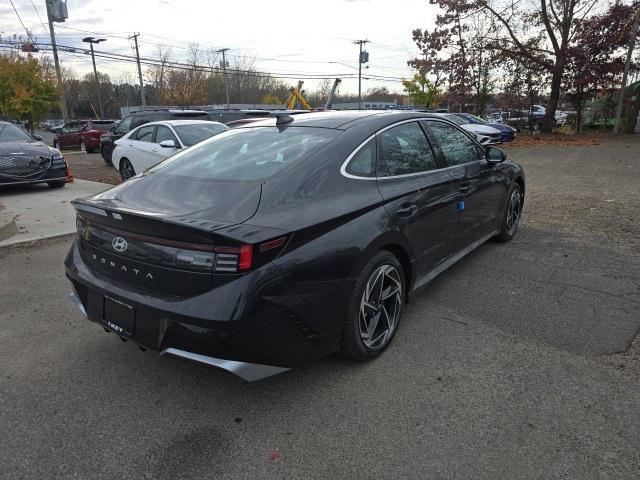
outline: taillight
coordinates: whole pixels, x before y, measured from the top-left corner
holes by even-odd
[[[205,273],[209,272],[218,273],[243,273],[266,264],[276,258],[282,251],[290,236],[284,236],[255,245],[245,244],[237,246],[226,246],[186,242],[155,237],[143,234],[125,231],[105,225],[95,225],[79,215],[77,215],[77,228],[80,239],[107,252],[136,260],[155,264],[166,267],[184,269]],[[128,243],[124,250],[115,252],[112,243],[115,237],[121,237]]]
[[[253,258],[253,245],[243,245],[239,247],[215,247],[216,259],[214,271],[219,272],[230,272],[245,271],[251,269]]]
[[[217,246],[213,249],[216,253],[216,261],[214,269],[215,272],[243,272],[262,265],[276,258],[288,240],[288,236],[284,236],[279,238],[262,243],[256,246],[250,245],[242,245],[239,247],[225,247]]]

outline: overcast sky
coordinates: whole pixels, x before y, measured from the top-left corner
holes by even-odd
[[[204,49],[228,47],[231,63],[235,56],[255,58],[254,67],[268,72],[340,75],[357,72],[358,46],[352,43],[358,38],[372,41],[366,47],[370,55],[369,69],[362,71],[382,76],[407,78],[412,75],[406,61],[418,54],[411,38],[412,29],[419,27],[429,27],[433,24],[434,8],[425,0],[333,0],[299,1],[282,0],[270,2],[255,0],[217,1],[207,0],[68,0],[69,20],[55,25],[59,45],[82,46],[82,37],[93,35],[106,38],[100,49],[111,52],[132,54],[132,42],[126,38],[134,32],[139,32],[141,56],[157,57],[158,44],[172,45],[172,60],[183,60],[187,54],[187,43],[196,42]],[[12,0],[26,27],[32,32],[35,39],[49,43],[45,0]],[[9,1],[2,0],[0,7],[0,31],[3,37],[25,33]],[[97,59],[99,71],[109,74],[114,80],[135,81],[135,65]],[[91,70],[90,56],[61,54],[62,64],[82,74]],[[385,81],[363,80],[363,90],[376,86],[386,85],[391,91],[402,91],[400,80]],[[357,79],[344,79],[341,88],[342,93],[357,91]],[[318,81],[306,80],[305,87],[310,90],[316,87]]]

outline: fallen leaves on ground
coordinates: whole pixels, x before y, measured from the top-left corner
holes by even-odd
[[[507,148],[511,147],[518,148],[522,148],[542,146],[587,146],[600,145],[602,138],[602,134],[567,134],[557,133],[545,134],[541,133],[532,135],[530,134],[520,133],[513,142],[502,144],[500,148]]]

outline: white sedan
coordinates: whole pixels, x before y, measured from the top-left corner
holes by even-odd
[[[182,149],[186,148],[224,131],[228,130],[227,126],[218,122],[195,120],[167,120],[147,123],[133,130],[115,142],[115,146],[112,155],[113,165],[120,173],[124,181],[159,163]]]
[[[437,113],[437,115],[458,125],[462,128],[475,135],[477,141],[483,145],[492,145],[501,143],[501,135],[500,131],[492,127],[485,125],[472,123],[452,114],[445,114]]]

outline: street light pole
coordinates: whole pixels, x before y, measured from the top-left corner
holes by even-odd
[[[94,52],[93,43],[98,44],[101,42],[106,41],[106,39],[96,39],[93,37],[84,37],[83,42],[90,44],[90,48],[93,66],[96,88],[98,103],[100,118],[104,118],[104,114],[100,90],[100,86],[96,66]]]

